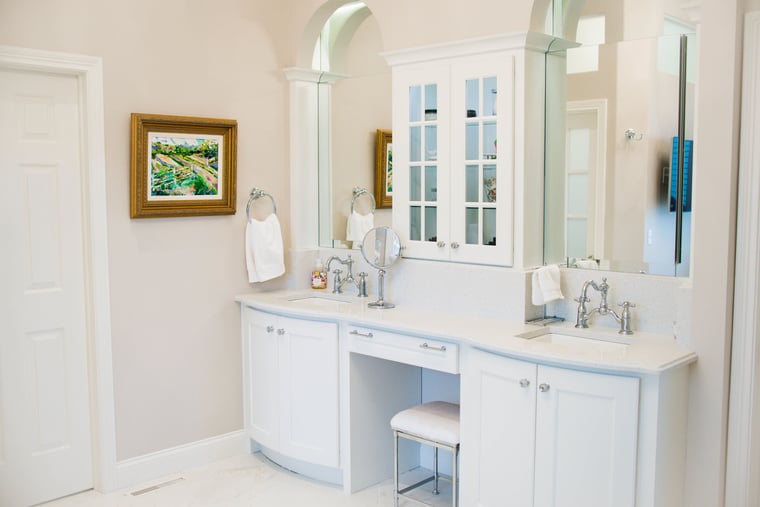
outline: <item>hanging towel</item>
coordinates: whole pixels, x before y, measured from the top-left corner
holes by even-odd
[[[576,266],[577,268],[588,269],[598,269],[599,267],[595,259],[580,259],[576,261]]]
[[[280,224],[275,214],[270,214],[263,222],[252,218],[247,222],[246,231],[245,251],[249,282],[262,282],[280,276],[285,273],[284,258],[284,251]]]
[[[366,233],[374,227],[374,214],[370,213],[363,215],[354,210],[350,215],[347,221],[346,240],[353,242],[353,248],[359,249]]]
[[[560,287],[560,271],[558,265],[551,265],[537,268],[532,274],[532,304],[538,306],[543,305],[551,301],[563,298]]]

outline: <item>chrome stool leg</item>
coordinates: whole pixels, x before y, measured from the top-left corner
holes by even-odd
[[[432,492],[435,496],[439,494],[439,487],[438,489],[439,481],[438,458],[438,448],[436,445],[434,448],[434,488]]]
[[[456,446],[452,453],[452,484],[453,506],[458,507],[458,485],[457,481],[458,479],[458,475],[457,460],[459,452],[459,446]]]
[[[393,432],[394,440],[394,496],[394,507],[398,507],[399,503],[399,466],[398,451],[399,439],[398,432],[394,430]]]

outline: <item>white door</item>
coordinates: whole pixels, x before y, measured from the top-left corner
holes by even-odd
[[[639,384],[639,378],[582,372],[540,365],[538,369],[536,410],[535,467],[535,507],[633,507],[635,503]]]
[[[76,77],[0,69],[0,238],[0,386],[0,504],[7,507],[33,504],[92,488],[92,468],[88,379],[86,303],[81,201],[80,116],[78,83]]]
[[[246,342],[244,348],[247,359],[245,370],[248,398],[246,418],[246,427],[250,437],[263,446],[275,450],[279,450],[279,420],[278,416],[280,408],[278,357],[279,330],[277,317],[243,306],[244,318],[244,327],[243,331]]]
[[[296,459],[325,466],[337,467],[339,463],[339,417],[338,334],[337,323],[318,322],[280,317],[278,329],[284,330],[279,346],[280,394],[282,399],[287,401],[281,405],[280,424],[281,452]]]
[[[571,102],[568,106],[566,129],[566,184],[565,209],[566,225],[565,257],[585,258],[591,256],[597,259],[603,258],[604,210],[604,133],[599,127],[607,119],[599,117],[605,114],[605,108],[600,104],[577,103]]]
[[[529,363],[470,349],[467,353],[466,366],[461,379],[462,404],[461,423],[461,465],[462,472],[460,505],[473,507],[530,506],[533,501],[535,416],[536,390],[535,386],[536,364]]]

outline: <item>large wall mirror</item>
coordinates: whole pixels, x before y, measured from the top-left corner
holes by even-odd
[[[694,114],[697,42],[694,12],[682,10],[677,3],[660,0],[626,8],[624,2],[589,0],[583,3],[575,33],[559,38],[547,55],[544,262],[566,264],[570,267],[681,276],[689,274],[694,138]]]
[[[353,224],[369,228],[391,225],[391,209],[372,209],[375,180],[375,155],[377,130],[391,130],[391,78],[390,69],[382,56],[383,46],[379,25],[363,2],[349,2],[337,9],[324,25],[314,53],[313,68],[325,72],[318,91],[319,201],[319,243],[321,247],[358,248],[359,242],[347,240],[347,226],[352,209],[363,217]],[[358,187],[367,191],[356,196],[353,190]]]

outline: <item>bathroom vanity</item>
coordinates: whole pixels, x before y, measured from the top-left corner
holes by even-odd
[[[285,467],[311,477],[342,485],[349,494],[391,477],[393,461],[389,420],[396,412],[422,402],[426,372],[438,372],[458,380],[461,409],[461,461],[460,506],[519,505],[579,505],[664,506],[681,505],[684,464],[688,365],[697,359],[694,353],[677,345],[672,337],[642,333],[623,337],[610,328],[575,329],[569,324],[545,328],[506,320],[477,318],[401,307],[383,311],[367,308],[366,299],[333,296],[312,291],[282,291],[238,296],[241,307],[244,362],[245,430],[253,450],[259,450]],[[418,448],[402,452],[402,466],[413,467],[421,461]]]

